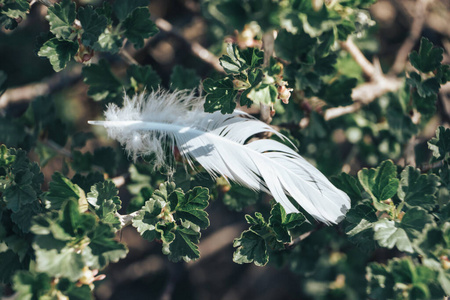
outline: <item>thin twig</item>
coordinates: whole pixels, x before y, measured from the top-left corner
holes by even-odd
[[[197,42],[190,42],[177,30],[168,22],[161,18],[155,19],[155,23],[160,30],[172,35],[182,41],[188,45],[192,53],[198,57],[205,62],[211,65],[215,70],[219,72],[224,73],[223,69],[219,62],[219,59],[213,54]]]
[[[370,79],[372,78],[376,75],[376,71],[374,66],[364,55],[361,51],[354,43],[351,37],[349,37],[345,42],[341,42],[340,44],[343,49],[347,51],[358,64],[362,69],[363,73]]]
[[[443,163],[442,159],[441,161],[438,161],[431,164],[428,163],[424,164],[421,165],[421,168],[420,168],[423,173],[427,172],[433,169],[442,167],[444,163]]]
[[[416,3],[414,13],[413,20],[410,31],[408,36],[403,43],[398,52],[396,58],[392,67],[388,74],[394,75],[398,74],[404,70],[407,61],[408,55],[414,47],[417,41],[421,35],[422,30],[425,23],[427,11],[427,7],[430,2],[429,0],[417,0]]]
[[[47,95],[58,91],[68,86],[81,79],[81,73],[82,67],[78,65],[74,67],[55,74],[47,78],[42,81],[37,83],[33,83],[18,87],[14,88],[7,89],[4,94],[0,96],[0,110],[5,108],[11,103],[28,102],[39,96]]]
[[[128,65],[140,65],[138,61],[137,63],[137,60],[133,58],[133,56],[129,54],[130,53],[126,50],[125,46],[127,42],[127,39],[124,39],[122,48],[120,49],[119,53],[120,55],[123,59]]]
[[[58,153],[59,154],[63,156],[71,159],[73,158],[71,152],[64,148],[58,144],[51,140],[45,140],[41,143],[46,146],[47,146]]]
[[[370,62],[353,42],[350,37],[346,42],[342,42],[341,45],[343,49],[347,50],[362,69],[363,73],[368,77],[369,81],[358,86],[352,90],[351,96],[354,103],[348,106],[332,108],[326,110],[324,117],[327,121],[344,115],[356,112],[364,106],[372,102],[379,97],[388,92],[394,92],[401,88],[403,84],[403,80],[395,77],[388,77],[384,75],[379,64],[378,60],[374,60],[374,64]]]
[[[354,103],[348,106],[338,107],[327,109],[323,118],[327,121],[344,115],[356,112],[364,106],[369,104],[379,97],[388,92],[394,92],[400,89],[403,84],[403,80],[398,78],[392,78],[380,77],[376,82],[364,83],[353,89],[352,94],[352,98]]]

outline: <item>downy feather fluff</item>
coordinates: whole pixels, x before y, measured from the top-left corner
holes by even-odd
[[[149,94],[139,94],[130,99],[125,95],[123,108],[110,104],[105,112],[106,121],[88,121],[94,125],[103,125],[111,138],[118,140],[132,156],[155,154],[157,165],[165,165],[164,147],[168,144],[172,148],[176,147],[191,167],[196,160],[213,177],[222,176],[239,184],[257,191],[261,190],[271,194],[277,202],[281,203],[287,213],[298,212],[288,196],[295,200],[303,209],[316,219],[327,224],[336,223],[343,219],[350,206],[350,199],[346,194],[332,185],[324,175],[293,150],[283,144],[273,140],[263,139],[247,142],[254,135],[268,131],[284,140],[288,139],[266,124],[237,109],[231,114],[224,115],[219,112],[210,114],[203,111],[203,99],[182,91],[172,93],[157,91]]]

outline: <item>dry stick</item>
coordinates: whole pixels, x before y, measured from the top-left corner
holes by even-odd
[[[125,46],[127,42],[127,39],[124,39],[122,47],[119,52],[120,55],[125,62],[129,65],[138,65],[139,67],[140,63],[136,60],[135,60],[133,56],[129,54],[130,53],[126,50]]]
[[[367,59],[358,47],[354,44],[354,43],[350,36],[345,42],[341,42],[340,44],[343,49],[347,51],[362,69],[363,73],[370,79],[375,76],[376,72],[375,66],[368,60]]]
[[[0,110],[5,108],[11,103],[28,102],[39,96],[47,95],[53,93],[66,87],[81,79],[81,66],[77,66],[71,69],[67,69],[61,72],[55,74],[45,79],[41,82],[28,84],[20,87],[7,89],[4,94],[0,98]]]
[[[415,10],[410,32],[408,36],[403,43],[398,52],[394,63],[389,73],[390,74],[394,75],[398,74],[403,71],[406,65],[408,55],[411,51],[415,45],[421,34],[426,18],[426,13],[427,7],[430,2],[429,0],[416,0]]]
[[[388,92],[394,92],[401,88],[404,80],[394,77],[388,77],[383,74],[378,63],[373,64],[367,60],[367,59],[357,46],[353,42],[350,37],[346,42],[341,43],[342,48],[348,51],[352,57],[362,69],[363,73],[371,80],[369,82],[362,84],[353,89],[351,96],[354,102],[352,105],[341,107],[331,108],[326,111],[323,118],[328,121],[335,118],[358,111],[362,107],[372,102],[379,97]]]
[[[10,103],[29,102],[39,96],[51,94],[68,86],[81,79],[81,74],[82,66],[78,65],[71,69],[66,69],[61,72],[55,74],[39,83],[33,83],[15,88],[7,89],[5,93],[0,98],[0,110],[5,109]],[[219,62],[219,59],[197,42],[191,43],[184,38],[181,34],[174,30],[172,25],[163,19],[159,18],[155,22],[159,28],[161,30],[171,34],[188,44],[193,54],[212,66],[216,70],[223,73],[224,71]],[[123,47],[119,53],[126,63],[139,65],[139,64]],[[41,1],[38,2],[48,5]]]

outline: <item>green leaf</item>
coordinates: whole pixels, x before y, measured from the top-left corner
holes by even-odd
[[[373,227],[375,232],[374,239],[382,246],[390,249],[396,246],[399,250],[412,253],[414,252],[413,245],[413,241],[417,239],[427,224],[432,224],[433,222],[432,216],[428,214],[425,210],[418,207],[415,207],[407,211],[400,222],[384,219],[382,219],[376,222]]]
[[[406,212],[401,221],[400,226],[404,229],[408,236],[412,240],[417,239],[421,234],[427,224],[434,224],[433,216],[423,209],[419,207],[413,207]]]
[[[97,183],[91,187],[91,191],[87,195],[87,201],[95,208],[97,215],[100,219],[103,222],[111,225],[113,228],[120,229],[120,221],[116,215],[117,211],[121,208],[121,202],[118,196],[118,191],[116,187],[112,181],[105,181]]]
[[[37,196],[41,194],[40,186],[43,181],[43,176],[40,172],[39,168],[35,163],[31,164],[26,156],[26,152],[19,150],[11,149],[6,157],[5,149],[6,148],[3,148],[3,156],[6,161],[2,164],[11,164],[10,169],[12,173],[11,178],[11,183],[6,185],[6,187],[3,193],[4,199],[7,208],[12,210],[15,213],[19,212],[24,205],[33,203],[33,202],[37,201]],[[14,160],[8,159],[9,154],[12,159]]]
[[[314,67],[314,71],[321,76],[331,75],[335,72],[336,68],[335,66],[337,62],[337,55],[335,54],[331,54],[324,57],[317,58]],[[355,72],[356,74],[352,73],[351,76],[356,76],[357,72]],[[340,68],[339,71],[342,75],[342,71]],[[346,84],[348,85],[351,83],[349,82]],[[349,78],[351,80],[355,78]]]
[[[145,204],[139,212],[137,216],[133,218],[132,222],[133,228],[134,226],[144,239],[151,241],[159,237],[156,226],[160,220],[159,216],[167,202],[157,199],[150,198]]]
[[[36,267],[37,271],[46,273],[53,277],[66,277],[73,281],[77,281],[78,279],[82,277],[83,273],[84,262],[81,254],[77,253],[75,248],[71,247],[67,247],[58,252],[56,249],[49,250],[41,249],[35,249],[36,259]]]
[[[96,41],[92,47],[95,51],[110,52],[111,54],[115,54],[119,52],[119,50],[122,46],[123,39],[122,38],[119,34],[114,31],[111,31],[111,29],[107,28],[99,35],[97,43]],[[125,1],[120,1],[123,2]]]
[[[45,42],[40,49],[38,53],[39,56],[48,58],[53,68],[57,72],[63,70],[67,65],[70,60],[74,57],[78,50],[78,45],[76,42],[64,40],[60,40],[57,38],[52,38]]]
[[[98,64],[92,64],[92,65],[83,67],[82,74],[84,78],[84,82],[89,85],[88,95],[96,101],[103,101],[101,100],[113,101],[122,95],[122,84],[113,74],[110,69],[108,62],[105,60],[100,60]]]
[[[0,27],[3,27],[8,30],[14,30],[17,26],[18,24],[16,20],[5,15],[1,14],[0,15]]]
[[[178,192],[177,196],[180,195],[180,197],[177,197],[178,202],[175,208],[175,218],[181,220],[183,225],[192,229],[193,230],[198,232],[200,228],[204,229],[208,227],[210,223],[209,224],[208,214],[204,210],[208,205],[209,195],[209,191],[207,188],[199,187],[195,187],[184,195]],[[189,224],[184,223],[189,220]],[[173,193],[172,195],[177,194]]]
[[[45,299],[43,296],[49,293],[52,287],[51,284],[51,279],[49,275],[45,273],[39,273],[35,274],[30,272],[24,271],[19,271],[14,276],[14,289],[17,293],[17,299]]]
[[[277,54],[277,56],[288,61],[295,62],[306,62],[310,61],[309,52],[315,47],[316,43],[316,39],[312,38],[307,34],[302,31],[295,35],[286,31],[287,30],[281,30],[278,34],[275,43],[275,51]]]
[[[374,231],[375,231],[374,238],[379,244],[381,246],[391,249],[394,247],[396,247],[401,251],[412,253],[414,252],[413,245],[405,231],[399,227],[397,223],[393,221],[385,219],[381,219],[373,225]]]
[[[12,165],[15,160],[15,155],[12,155],[6,146],[7,145],[2,144],[1,146],[0,144],[0,167],[8,167]]]
[[[373,207],[369,205],[364,204],[360,204],[355,207],[349,210],[346,216],[346,220],[351,224],[346,229],[346,233],[350,236],[354,236],[362,232],[372,228],[374,223],[378,221],[378,217],[376,215],[377,210]]]
[[[108,263],[116,261],[125,256],[127,251],[125,246],[114,240],[115,237],[114,230],[110,225],[102,223],[98,223],[95,215],[90,212],[80,213],[78,203],[72,200],[68,200],[60,212],[49,213],[35,218],[34,223],[31,229],[36,236],[33,246],[35,250],[38,271],[46,272],[52,276],[61,276],[69,278],[72,282],[78,280],[83,274],[83,267],[88,266],[94,269],[99,269],[105,267]]]
[[[72,182],[80,187],[87,193],[90,191],[92,185],[93,185],[99,182],[103,182],[104,181],[104,177],[102,173],[98,172],[90,172],[85,176],[78,173],[74,175],[72,179],[71,180]]]
[[[25,19],[27,15],[29,12],[30,5],[29,4],[26,0],[15,0],[13,1],[4,1],[7,3],[2,2],[1,13],[8,17],[12,19],[16,19],[20,18]],[[12,28],[5,28],[8,29],[14,29]]]
[[[400,93],[394,94],[390,93],[386,95],[389,99],[389,104],[386,110],[386,116],[389,126],[389,133],[391,134],[400,142],[406,143],[412,136],[416,134],[418,130],[417,125],[412,122],[411,117],[405,108],[404,99],[408,96],[399,94]]]
[[[17,184],[9,186],[4,192],[4,198],[6,202],[7,208],[11,209],[14,212],[18,212],[21,208],[23,206],[27,204],[31,203],[36,200],[36,193],[31,185],[24,180],[31,180],[32,173],[28,173],[24,176],[31,176],[26,179],[21,179],[21,182]]]
[[[83,153],[79,151],[75,150],[73,151],[72,152],[72,161],[70,164],[73,170],[77,172],[87,172],[91,170],[92,169],[92,165],[94,161],[93,155],[89,152]]]
[[[0,96],[4,93],[7,87],[6,86],[7,75],[4,71],[0,70]]]
[[[250,69],[261,67],[264,61],[264,52],[257,48],[256,47],[252,48],[249,47],[240,51],[240,56],[243,58]]]
[[[29,232],[31,224],[32,218],[42,212],[42,207],[38,201],[32,201],[34,202],[28,204],[22,205],[18,211],[11,214],[11,220],[25,233]]]
[[[157,90],[161,82],[161,79],[155,70],[149,65],[145,66],[131,65],[127,70],[127,76],[131,83],[131,85],[136,93],[139,92],[143,92],[147,90]]]
[[[249,215],[245,216],[248,223],[251,225],[249,230],[244,231],[239,238],[235,239],[233,246],[237,248],[233,255],[233,260],[237,263],[247,263],[254,262],[256,265],[261,266],[265,265],[269,259],[269,253],[276,251],[284,250],[284,243],[279,241],[286,241],[290,240],[290,231],[302,225],[306,220],[302,214],[292,214],[286,215],[280,204],[274,206],[271,219],[269,220],[273,226],[273,228],[265,221],[261,213],[257,212],[254,218]]]
[[[57,210],[61,209],[64,203],[69,200],[73,200],[81,203],[86,202],[84,191],[80,187],[73,183],[68,179],[64,177],[61,173],[55,172],[52,177],[52,180],[49,185],[49,190],[44,197],[46,201],[45,202],[47,208]]]
[[[347,174],[348,173],[341,173],[340,175],[334,176],[331,177],[330,180],[337,188],[345,192],[351,199],[353,203],[357,203],[358,201],[362,200],[362,195],[361,186],[360,186],[358,181],[352,176]]]
[[[296,227],[300,226],[307,221],[303,214],[299,213],[291,213],[286,215],[286,213],[284,209],[280,203],[276,203],[272,208],[271,213],[269,220],[269,225],[273,230],[275,234],[277,240],[283,243],[288,243],[292,242],[292,238],[290,234],[290,230]]]
[[[247,188],[245,188],[236,184],[231,184],[230,190],[224,194],[223,201],[226,206],[230,209],[237,211],[242,211],[245,207],[256,204],[258,200],[258,194],[255,192]]]
[[[175,90],[182,90],[187,89],[191,90],[199,87],[200,83],[200,78],[194,69],[189,69],[184,67],[180,65],[176,65],[173,69],[172,73],[170,77],[170,89],[174,91]]]
[[[448,271],[446,273],[443,269],[439,271],[438,280],[441,286],[447,295],[449,295],[450,293],[450,275]]]
[[[150,19],[150,13],[147,7],[135,8],[130,15],[123,21],[123,27],[125,30],[124,34],[127,39],[134,44],[135,48],[142,48],[144,45],[144,39],[154,35],[159,32],[157,27]]]
[[[436,105],[437,97],[436,93],[431,96],[427,97],[421,97],[418,93],[417,91],[413,91],[412,94],[413,102],[419,113],[426,117],[430,117],[435,114],[436,109]]]
[[[68,136],[67,131],[67,127],[65,123],[64,123],[59,119],[55,119],[48,127],[48,138],[53,141],[57,144],[63,147],[66,144]]]
[[[436,78],[438,78],[441,85],[443,85],[449,81],[450,81],[450,65],[441,65],[438,69],[436,74]]]
[[[94,10],[92,6],[88,6],[84,8],[80,7],[78,10],[78,18],[81,24],[83,29],[83,33],[81,39],[82,43],[87,46],[93,46],[95,42],[97,42],[99,38],[100,34],[102,34],[106,28],[107,24],[107,20],[105,16],[99,14]]]
[[[346,106],[352,104],[353,100],[351,96],[352,90],[357,84],[357,78],[348,78],[345,76],[340,76],[339,78],[327,86],[322,88],[321,93],[318,95],[331,106]]]
[[[387,267],[381,264],[376,263],[372,263],[367,266],[368,289],[368,294],[374,299],[393,299],[393,288],[395,284],[395,280]]]
[[[0,252],[0,261],[2,262],[0,265],[0,282],[4,283],[8,283],[11,281],[11,277],[13,276],[16,271],[27,268],[29,266],[26,266],[22,263],[21,262],[19,256],[13,251],[9,249],[4,252]]]
[[[423,80],[419,74],[415,72],[410,72],[409,74],[409,78],[406,79],[406,82],[413,87],[417,89],[417,93],[422,97],[429,97],[435,95],[437,95],[439,91],[440,85],[439,81],[434,77]]]
[[[93,231],[88,234],[90,241],[89,246],[85,248],[85,252],[83,254],[91,267],[94,269],[102,269],[110,263],[115,262],[125,257],[128,251],[126,247],[122,244],[114,240],[115,236],[114,231],[109,225],[105,224],[99,224]]]
[[[175,239],[169,244],[163,244],[163,253],[167,255],[171,261],[176,262],[183,260],[187,262],[198,259],[200,255],[197,244],[199,243],[200,233],[188,228],[178,227],[174,229]]]
[[[393,162],[388,160],[381,163],[379,167],[375,169],[367,169],[365,168],[358,172],[358,178],[365,191],[369,193],[375,202],[383,201],[389,199],[395,195],[397,191],[399,185],[399,181],[397,178],[397,169]]]
[[[93,164],[102,167],[106,173],[107,173],[111,176],[113,176],[115,172],[115,170],[117,166],[116,154],[115,150],[111,147],[101,147],[95,149],[93,157]]]
[[[236,106],[235,100],[237,95],[238,91],[234,89],[233,81],[229,78],[220,79],[216,81],[210,78],[203,81],[203,87],[206,93],[207,93],[205,101],[204,108],[205,112],[214,112],[220,110],[222,114],[231,113],[233,112]]]
[[[319,75],[313,72],[306,72],[298,71],[295,76],[295,88],[299,90],[303,90],[311,89],[314,93],[318,93],[319,92],[322,85],[322,81],[319,76]]]
[[[62,39],[69,39],[73,29],[72,26],[75,20],[76,16],[76,7],[75,3],[70,0],[64,0],[59,3],[56,3],[52,6],[48,8],[48,18],[50,26],[50,30],[57,38]]]
[[[169,259],[173,261],[178,261],[182,259],[188,261],[199,258],[199,253],[197,245],[200,237],[200,228],[206,228],[209,224],[207,213],[203,210],[207,207],[209,198],[208,189],[200,187],[196,187],[184,194],[180,188],[176,189],[174,183],[167,182],[160,185],[158,190],[155,190],[152,196],[132,221],[133,225],[144,238],[151,241],[155,239],[160,239],[163,243],[163,253],[169,255]]]
[[[58,283],[57,285],[57,289],[59,289],[63,295],[67,296],[69,300],[86,300],[88,299],[93,300],[93,294],[89,285],[85,284],[81,284],[78,282],[71,282],[69,279],[65,278],[60,278]]]
[[[432,210],[437,203],[435,195],[437,191],[437,187],[439,183],[439,178],[432,174],[430,175],[420,174],[420,170],[410,166],[408,166],[402,171],[401,176],[400,183],[398,191],[398,196],[401,200],[406,202],[409,206],[418,206],[428,210]]]
[[[249,104],[254,103],[260,103],[268,105],[275,102],[277,98],[278,94],[277,89],[275,86],[271,85],[266,85],[261,87],[252,89],[246,94],[247,98],[251,99],[253,101]],[[244,93],[241,97],[241,98],[244,97]],[[245,104],[242,101],[241,102],[241,104]]]
[[[253,262],[258,266],[264,266],[269,262],[269,257],[265,240],[259,235],[252,231],[244,231],[239,238],[234,240],[233,246],[237,248],[233,255],[233,261],[238,264],[249,263]]]
[[[250,67],[247,64],[245,59],[241,57],[239,49],[237,45],[229,43],[227,46],[227,55],[223,55],[219,60],[221,65],[224,69],[227,74],[238,74]],[[252,60],[251,56],[249,60]]]
[[[95,216],[91,214],[81,214],[77,202],[70,200],[64,203],[64,205],[59,213],[59,218],[57,221],[60,227],[68,234],[73,237],[82,237],[95,226]]]
[[[446,128],[440,125],[436,131],[436,137],[431,139],[428,143],[429,150],[430,149],[433,153],[434,159],[439,160],[448,159],[450,152],[450,128]]]
[[[149,0],[130,0],[124,1],[116,0],[113,5],[113,9],[114,13],[120,21],[122,21],[126,19],[130,14],[132,12],[137,8],[140,7],[147,7],[149,4]]]
[[[95,135],[91,132],[76,132],[76,133],[72,135],[71,149],[78,148],[83,148],[86,144],[87,140],[95,138]]]
[[[427,73],[435,70],[439,67],[441,62],[443,58],[443,48],[433,48],[433,44],[426,38],[422,37],[420,45],[419,52],[415,51],[411,52],[409,56],[411,64],[417,69],[423,73]]]
[[[112,200],[115,206],[115,211],[120,210],[121,206],[121,202],[118,196],[118,191],[114,183],[110,180],[102,182],[97,183],[91,187],[91,191],[87,195],[87,201],[96,209],[100,207],[108,200]]]

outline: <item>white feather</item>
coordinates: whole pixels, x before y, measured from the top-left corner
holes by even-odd
[[[288,196],[294,199],[307,212],[316,219],[325,223],[337,223],[342,220],[350,206],[350,199],[346,194],[332,185],[324,175],[293,150],[281,143],[265,139],[245,143],[254,135],[265,132],[270,132],[285,140],[287,139],[268,125],[239,110],[235,110],[232,114],[224,115],[219,112],[210,114],[203,111],[202,104],[203,99],[186,92],[176,92],[172,93],[157,91],[147,95],[142,94],[129,98],[125,96],[124,105],[120,108],[113,104],[109,105],[105,113],[106,121],[88,121],[94,125],[103,125],[107,130],[110,137],[119,141],[133,157],[141,155],[155,154],[157,166],[166,165],[163,148],[168,142],[171,147],[176,146],[181,154],[192,167],[194,160],[201,164],[212,177],[223,176],[237,183],[254,190],[261,190],[271,194],[283,206],[287,213],[298,212]]]

